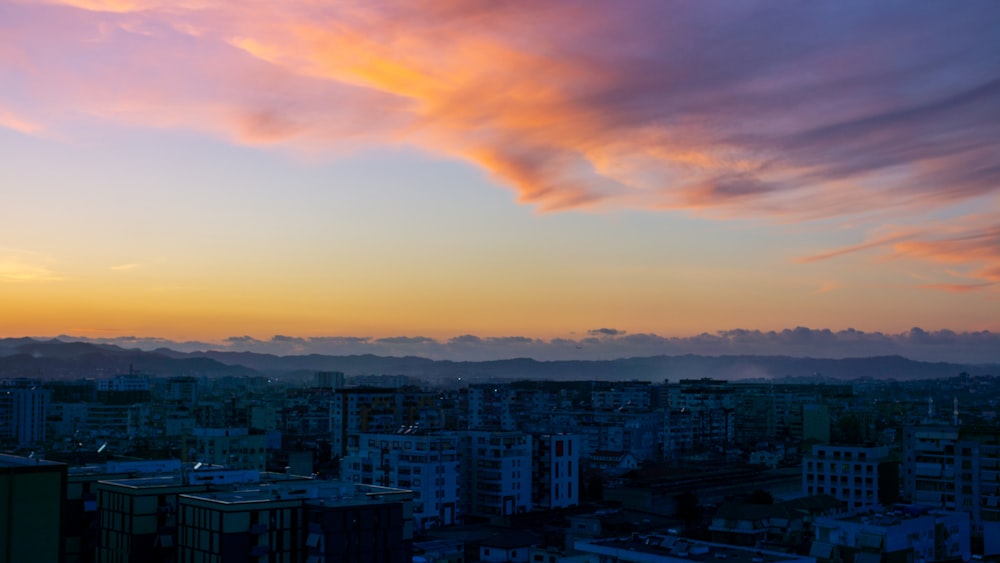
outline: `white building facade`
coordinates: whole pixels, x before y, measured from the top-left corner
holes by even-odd
[[[412,433],[363,433],[358,436],[359,447],[344,457],[341,462],[341,479],[355,483],[393,487],[413,491],[413,516],[415,529],[425,529],[458,524],[461,516],[460,501],[460,480],[462,468],[458,449],[459,437],[452,433]]]
[[[462,439],[463,459],[467,464],[463,474],[462,493],[467,512],[479,516],[498,518],[531,511],[533,507],[532,500],[532,435],[519,432],[470,431],[463,432]]]

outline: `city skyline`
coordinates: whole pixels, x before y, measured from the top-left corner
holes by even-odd
[[[610,343],[606,350],[678,350],[707,333],[714,343],[756,341],[765,353],[784,343],[813,351],[794,337],[835,340],[829,350],[919,350],[921,333],[938,343],[953,338],[948,355],[989,350],[1000,331],[1000,168],[1000,67],[1000,9],[993,3],[836,4],[635,2],[616,12],[603,3],[550,3],[531,7],[429,1],[344,4],[132,0],[17,1],[0,4],[0,138],[0,311],[0,337],[67,335],[86,339],[195,341],[232,347],[236,336],[265,346],[324,338],[357,344],[427,345],[436,355],[452,344],[490,345]]]

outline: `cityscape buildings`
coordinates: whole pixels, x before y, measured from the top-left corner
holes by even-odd
[[[650,561],[683,559],[702,549],[698,541],[839,563],[905,558],[908,563],[1000,556],[995,482],[999,431],[990,398],[993,379],[966,376],[893,388],[895,401],[882,401],[888,382],[864,381],[847,384],[728,382],[704,379],[654,382],[502,382],[444,387],[407,380],[405,388],[357,386],[381,379],[323,372],[295,383],[179,377],[157,378],[134,372],[106,380],[50,381],[15,379],[4,382],[3,411],[6,483],[4,505],[9,522],[32,527],[3,546],[12,562],[26,545],[44,540],[55,561],[70,563],[142,561],[260,561],[409,560],[428,550],[444,561],[504,560],[591,561],[641,544]],[[961,416],[927,406],[936,388],[967,397]],[[24,493],[40,487],[53,492],[23,513]],[[369,518],[378,525],[351,532],[351,523]],[[608,538],[640,534],[619,546]],[[730,553],[706,543],[705,553]],[[745,429],[735,422],[762,418]]]

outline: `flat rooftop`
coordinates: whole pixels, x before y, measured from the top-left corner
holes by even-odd
[[[294,500],[302,500],[322,505],[361,504],[380,501],[382,497],[390,497],[403,494],[411,494],[409,490],[384,487],[357,486],[353,483],[333,481],[311,481],[300,483],[282,483],[249,485],[234,490],[187,493],[182,496],[195,500],[228,505]]]
[[[706,562],[719,563],[778,563],[808,560],[793,554],[786,554],[691,540],[671,535],[652,534],[647,536],[640,535],[623,538],[577,541],[575,546],[578,550],[596,553],[613,554],[612,551],[636,552],[702,563]],[[588,545],[597,549],[587,549]]]
[[[179,475],[168,476],[137,478],[112,479],[101,482],[137,489],[145,489],[182,486],[183,482]]]
[[[30,457],[25,457],[8,454],[0,454],[0,467],[7,467],[11,468],[22,467],[26,467],[47,466],[51,467],[65,465],[61,463]]]
[[[254,470],[204,469],[199,471],[190,470],[185,473],[179,471],[164,473],[154,473],[144,476],[125,477],[105,479],[101,482],[137,489],[164,487],[193,486],[243,487],[255,486],[259,484],[309,482],[313,481],[311,477],[280,473],[266,472],[259,472]]]
[[[218,492],[188,493],[183,496],[200,500],[205,500],[228,505],[233,504],[253,503],[268,502],[274,500],[285,500],[273,494],[271,490],[261,489],[250,489],[246,490]]]
[[[875,512],[865,512],[838,517],[829,517],[833,520],[885,527],[893,526],[902,522],[918,518],[937,515],[941,512],[930,507],[918,505],[896,505],[883,511]]]

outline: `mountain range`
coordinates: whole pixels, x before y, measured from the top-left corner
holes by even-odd
[[[529,379],[569,380],[625,380],[636,379],[658,381],[708,377],[729,380],[790,378],[812,381],[845,380],[864,378],[911,380],[953,377],[963,372],[975,375],[994,375],[1000,372],[999,365],[915,361],[899,356],[882,356],[838,359],[777,356],[710,356],[688,355],[639,357],[594,361],[541,361],[525,358],[484,361],[458,361],[434,360],[412,356],[398,357],[367,355],[338,356],[317,354],[280,356],[269,354],[224,351],[180,352],[165,348],[150,351],[54,339],[0,338],[0,378],[25,377],[45,379],[100,378],[134,371],[155,376],[189,375],[199,377],[304,377],[315,371],[340,371],[348,375],[401,375],[441,382]]]

